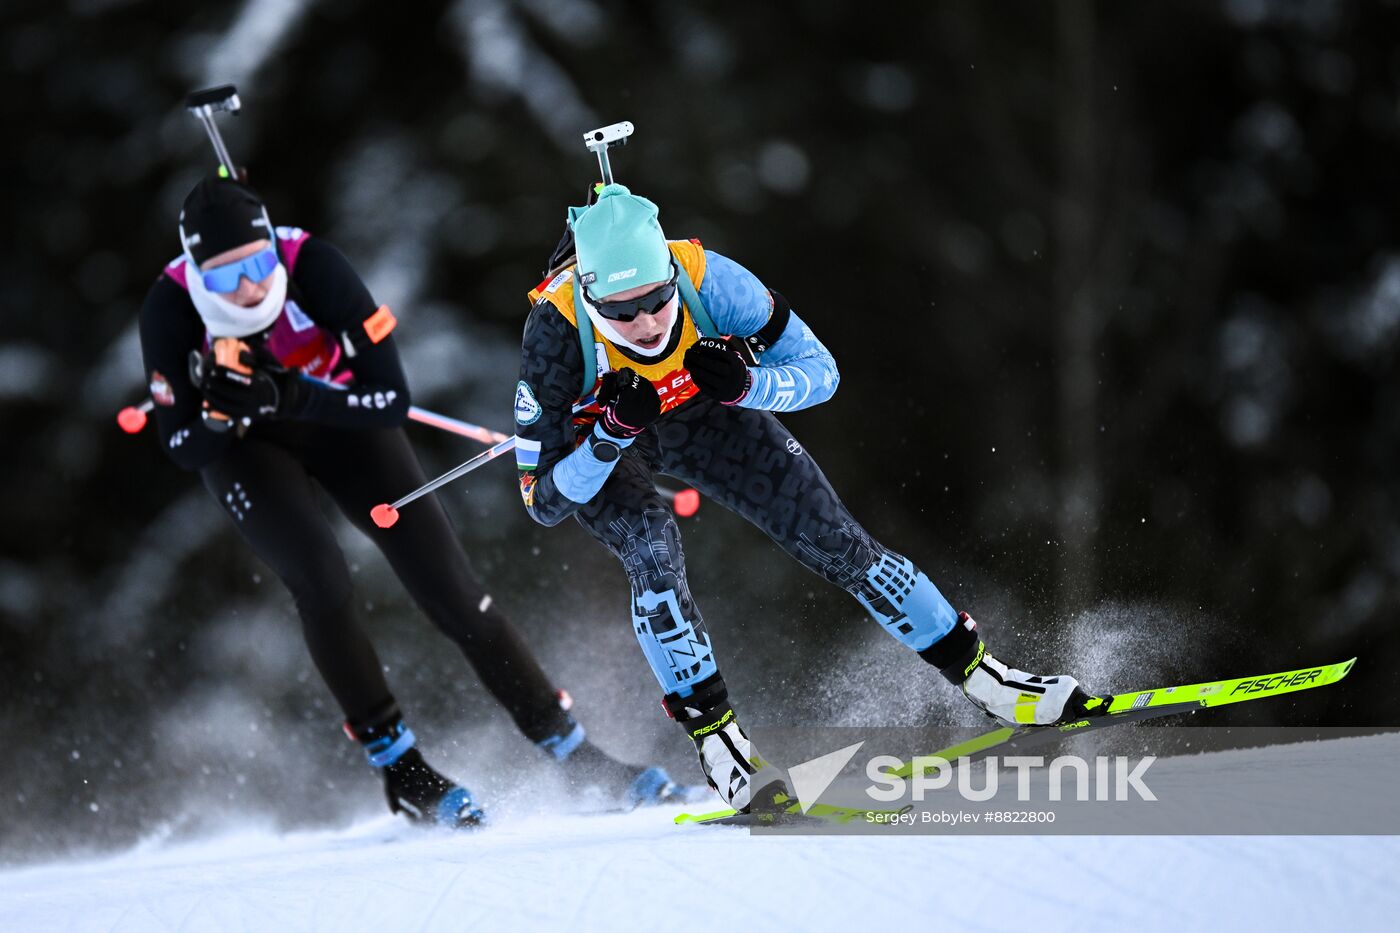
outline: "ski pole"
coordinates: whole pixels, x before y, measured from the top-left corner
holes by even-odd
[[[484,427],[456,419],[415,406],[411,406],[408,413],[410,419],[420,423],[488,444],[499,443],[508,439],[506,435]]]
[[[673,490],[657,485],[657,491],[666,501],[670,502],[676,515],[680,517],[691,517],[695,515],[700,505],[701,499],[700,493],[693,488],[683,487],[678,490]]]
[[[380,504],[371,509],[371,517],[377,526],[384,529],[392,527],[398,521],[400,508],[475,470],[499,456],[515,448],[518,437],[512,436],[393,502]],[[687,486],[675,491],[656,486],[658,493],[672,505],[676,514],[681,517],[692,517],[697,513],[701,500],[700,492]],[[577,406],[574,411],[580,410],[583,406]]]
[[[119,426],[125,433],[132,434],[140,433],[146,425],[148,413],[153,410],[154,404],[153,399],[147,398],[138,405],[124,407],[118,413],[116,419]]]
[[[463,421],[416,406],[411,406],[408,413],[410,420],[488,444],[498,443],[507,439],[506,435],[482,426]],[[154,409],[153,399],[147,398],[138,405],[125,407],[118,412],[116,419],[122,430],[130,435],[140,433],[146,425],[148,413]]]
[[[444,474],[404,496],[392,503],[376,505],[371,511],[371,518],[378,527],[386,529],[391,527],[398,521],[400,508],[474,470],[497,457],[514,449],[517,442],[517,437],[511,436]]]
[[[443,477],[392,504],[382,504],[372,509],[371,516],[379,527],[389,528],[397,521],[397,508],[475,469],[486,462],[514,448],[515,439],[490,429],[414,406],[409,408],[409,418],[417,422],[494,446]],[[679,517],[692,517],[697,513],[701,500],[699,492],[690,488],[672,490],[658,486],[657,490],[671,505]],[[121,429],[128,434],[139,434],[147,424],[147,416],[154,406],[153,400],[148,398],[135,406],[128,406],[120,410],[116,418]]]
[[[509,439],[502,433],[413,406],[409,411],[409,418],[423,424],[489,444],[498,444]],[[657,485],[657,491],[667,502],[671,503],[676,514],[681,517],[691,517],[696,515],[702,498],[697,490],[686,487],[674,490]]]
[[[517,436],[512,436],[501,441],[485,451],[393,502],[376,505],[371,511],[371,517],[377,526],[386,529],[393,526],[398,520],[398,509],[472,471],[501,455],[514,449],[517,441]],[[572,413],[577,414],[593,402],[592,396],[573,406]]]
[[[371,518],[378,527],[386,529],[391,527],[398,521],[400,508],[475,470],[499,456],[514,449],[518,438],[512,436],[393,502],[375,506],[371,511]],[[671,504],[679,517],[692,517],[698,510],[701,499],[699,492],[689,487],[674,491],[657,486],[657,491]]]

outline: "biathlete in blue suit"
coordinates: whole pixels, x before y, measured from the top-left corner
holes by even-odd
[[[774,414],[818,405],[833,396],[840,378],[833,356],[783,298],[734,261],[688,240],[667,241],[653,203],[616,184],[600,187],[596,203],[569,211],[569,227],[546,279],[529,294],[533,307],[525,327],[515,409],[520,489],[529,515],[549,527],[571,516],[622,561],[631,582],[633,630],[664,693],[663,705],[694,740],[707,781],[740,812],[777,787],[736,718],[706,627],[688,587],[679,532],[671,511],[652,483],[653,473],[671,475],[759,527],[802,565],[850,593],[887,632],[938,669],[975,705],[1010,724],[1050,724],[1095,703],[1069,676],[1039,677],[1006,667],[987,651],[970,616],[955,610],[926,575],[904,557],[880,545],[849,513],[812,457]]]

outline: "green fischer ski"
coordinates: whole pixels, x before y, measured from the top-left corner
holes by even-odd
[[[1110,700],[1107,713],[1112,715],[1126,710],[1197,701],[1203,707],[1213,707],[1274,696],[1328,685],[1343,679],[1354,665],[1356,657],[1344,662],[1276,674],[1261,675],[1119,694],[1104,699]]]
[[[1081,719],[1048,726],[1001,727],[931,754],[922,760],[932,766],[931,758],[951,762],[980,760],[994,751],[1008,752],[1051,743],[1065,736],[1133,722],[1195,712],[1200,709],[1267,698],[1337,683],[1349,673],[1357,658],[1314,668],[1123,693],[1093,698],[1086,705],[1090,713]],[[815,819],[841,824],[864,818],[867,813],[896,813],[901,811],[872,811],[815,804],[803,815],[798,800],[780,792],[773,797],[774,810],[742,814],[728,808],[701,814],[681,813],[674,818],[675,824],[772,825]],[[890,772],[892,776],[907,778],[913,774],[914,761]]]
[[[1061,737],[1116,725],[1196,711],[1200,709],[1272,697],[1336,683],[1348,674],[1357,659],[1353,658],[1348,661],[1274,674],[1259,675],[1095,697],[1087,703],[1088,715],[1080,719],[1048,726],[1002,727],[926,756],[954,763],[961,759],[976,761],[995,751],[1010,751],[1050,743]],[[914,773],[912,762],[889,772],[892,776],[908,778]]]
[[[751,826],[756,825],[790,825],[808,820],[817,820],[842,825],[857,820],[864,820],[869,813],[891,815],[909,811],[910,805],[896,810],[869,810],[834,806],[818,803],[814,804],[803,814],[799,800],[779,791],[772,798],[773,809],[764,809],[757,812],[739,813],[731,807],[702,814],[681,813],[673,819],[676,825],[698,824]]]

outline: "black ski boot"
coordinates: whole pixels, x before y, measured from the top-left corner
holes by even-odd
[[[614,758],[589,741],[584,728],[568,711],[573,701],[562,689],[559,693],[561,716],[555,725],[556,733],[536,743],[539,748],[563,766],[570,785],[577,793],[600,794],[631,807],[676,802],[689,802],[695,789],[677,785],[663,768],[628,764]]]
[[[393,813],[402,813],[414,823],[457,829],[473,828],[484,822],[484,814],[467,789],[445,777],[428,764],[417,749],[415,735],[404,723],[396,704],[391,704],[384,711],[366,720],[345,724],[345,732],[365,748],[370,764],[378,770],[383,778],[388,805]]]

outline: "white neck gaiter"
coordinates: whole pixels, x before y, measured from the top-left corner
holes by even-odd
[[[190,296],[211,337],[245,337],[259,332],[274,322],[284,306],[287,289],[286,267],[279,262],[271,276],[271,281],[264,299],[255,306],[242,307],[205,288],[199,269],[187,258],[188,265],[186,279]]]
[[[679,307],[679,293],[672,297],[670,304],[675,308],[672,326],[665,339],[661,340],[655,348],[647,349],[632,343],[621,336],[614,327],[612,322],[598,313],[593,305],[584,294],[579,296],[593,324],[594,328],[600,332],[611,342],[645,358],[657,358],[664,354],[670,346],[671,338],[677,327],[681,326],[682,318]]]

